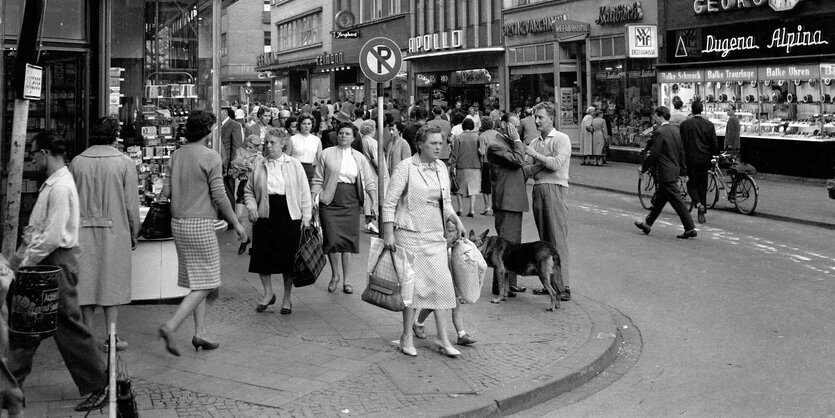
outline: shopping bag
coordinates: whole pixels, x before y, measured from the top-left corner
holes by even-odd
[[[451,253],[450,259],[451,269],[456,295],[468,303],[474,303],[479,299],[487,269],[487,264],[480,252],[474,243],[464,238],[460,238],[454,243]]]
[[[380,261],[378,267],[375,263],[384,249],[384,241],[376,237],[370,237],[369,257],[367,265],[367,273],[370,277],[376,266],[378,270],[378,275],[393,280],[397,280],[401,287],[400,293],[404,303],[407,307],[411,305],[414,291],[415,273],[413,267],[415,263],[415,259],[413,254],[400,247],[397,247],[391,258],[384,258]]]
[[[304,228],[301,234],[299,248],[296,253],[294,258],[293,273],[293,283],[294,287],[301,287],[310,285],[314,283],[322,272],[326,263],[326,258],[322,250],[322,239],[317,225],[313,224],[311,226]]]
[[[150,209],[141,226],[139,234],[147,239],[166,239],[172,237],[171,226],[172,217],[171,213],[170,202],[153,202]]]

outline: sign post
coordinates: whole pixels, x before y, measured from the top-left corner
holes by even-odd
[[[360,68],[367,78],[377,83],[377,140],[378,148],[377,152],[378,182],[377,190],[378,194],[378,222],[379,235],[382,239],[383,227],[381,221],[382,207],[385,191],[385,179],[387,172],[383,138],[384,121],[383,84],[394,79],[402,65],[402,54],[399,46],[389,38],[377,37],[368,41],[361,49],[359,55]]]

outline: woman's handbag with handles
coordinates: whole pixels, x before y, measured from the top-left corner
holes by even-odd
[[[319,233],[319,227],[312,223],[310,227],[304,228],[301,234],[299,246],[294,258],[293,273],[293,283],[294,287],[301,287],[311,285],[316,281],[324,268],[326,262],[326,258],[322,250],[322,239]]]
[[[383,249],[380,254],[375,265],[374,269],[369,276],[368,284],[362,295],[362,300],[373,305],[392,311],[397,312],[403,311],[406,307],[401,294],[401,285],[399,282],[398,277],[390,278],[381,277],[378,273],[378,268],[383,257],[387,254],[391,257],[391,261],[394,268],[395,275],[399,276],[393,254],[389,249]]]

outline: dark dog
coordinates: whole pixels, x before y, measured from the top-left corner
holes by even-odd
[[[500,293],[498,298],[494,298],[490,301],[497,304],[507,299],[509,288],[509,282],[506,275],[508,271],[521,276],[537,275],[543,286],[547,291],[552,301],[547,311],[552,311],[560,307],[560,295],[565,292],[561,271],[561,265],[559,255],[551,243],[539,241],[529,243],[515,244],[497,236],[487,236],[489,229],[477,237],[472,229],[469,234],[469,239],[476,245],[488,265],[493,268],[498,274]]]

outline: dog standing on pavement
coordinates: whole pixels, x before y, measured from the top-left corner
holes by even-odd
[[[469,238],[477,247],[486,261],[487,265],[495,269],[499,278],[499,296],[491,300],[492,304],[507,300],[509,288],[509,284],[506,274],[508,270],[521,276],[537,275],[543,286],[547,291],[551,299],[550,307],[545,311],[553,311],[560,307],[560,295],[566,291],[562,280],[561,267],[559,255],[553,245],[544,241],[516,244],[497,236],[487,236],[489,229],[477,237],[474,231],[470,229]]]

